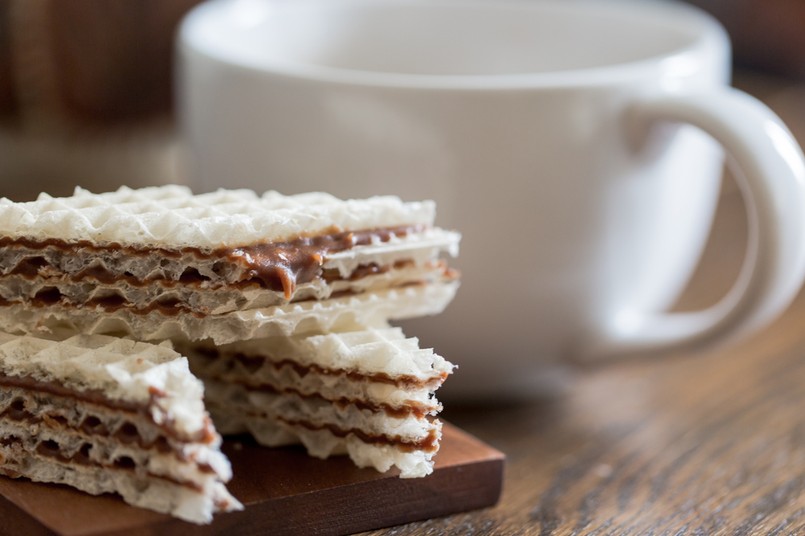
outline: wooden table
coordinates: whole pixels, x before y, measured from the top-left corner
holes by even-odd
[[[758,335],[732,349],[615,363],[604,367],[576,371],[557,393],[519,405],[473,407],[447,406],[444,417],[507,454],[503,496],[496,507],[370,533],[374,535],[500,534],[701,535],[765,534],[784,535],[805,534],[805,297],[803,293],[780,320]],[[710,246],[700,269],[680,303],[680,308],[693,308],[714,302],[730,285],[744,252],[746,228],[742,201],[733,183],[726,181]],[[737,84],[762,98],[787,121],[805,146],[805,86],[742,74]]]

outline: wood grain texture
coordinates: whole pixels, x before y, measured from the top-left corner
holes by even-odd
[[[501,453],[458,429],[446,423],[441,450],[437,456],[434,473],[424,478],[400,479],[394,471],[382,474],[370,469],[358,469],[345,456],[322,460],[311,458],[299,447],[268,449],[255,444],[247,438],[225,441],[224,450],[232,462],[234,477],[227,488],[246,506],[245,511],[218,515],[209,526],[197,526],[158,513],[129,506],[114,495],[91,496],[67,487],[0,478],[0,535],[121,536],[156,535],[270,534],[275,535],[339,535],[485,507],[497,503],[501,490],[504,459]]]
[[[805,294],[801,294],[784,316],[759,335],[732,348],[656,356],[570,371],[555,393],[518,405],[460,407],[446,399],[445,417],[503,451],[507,456],[503,495],[497,507],[369,533],[373,536],[483,535],[805,535]],[[712,238],[703,263],[678,307],[694,310],[712,303],[731,286],[745,251],[747,225],[739,189],[727,182]],[[789,122],[794,132],[803,132],[805,87],[755,77],[738,79],[752,90],[764,90],[765,100]]]

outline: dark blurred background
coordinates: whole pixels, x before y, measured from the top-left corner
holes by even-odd
[[[181,17],[201,0],[0,0],[0,195],[19,200],[32,198],[42,189],[57,195],[69,194],[77,184],[96,190],[113,189],[123,184],[138,186],[178,181],[176,145],[171,114],[172,98],[173,38]]]
[[[68,194],[77,183],[94,190],[109,190],[123,184],[137,186],[182,181],[172,113],[172,66],[174,33],[182,16],[201,0],[0,0],[0,195],[17,200],[30,199],[43,189],[55,195]],[[805,80],[805,0],[689,0],[722,20],[733,41],[735,62],[740,73],[757,73],[761,78],[786,87],[801,87]],[[797,103],[785,119],[805,122],[805,104],[797,111]]]
[[[727,30],[732,41],[736,67],[740,69],[750,69],[774,74],[798,80],[805,80],[805,0],[691,0],[688,2],[709,12],[719,19]]]

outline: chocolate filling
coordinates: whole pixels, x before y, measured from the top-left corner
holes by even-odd
[[[163,423],[153,423],[150,414],[150,408],[157,398],[165,395],[155,390],[149,390],[151,399],[143,405],[125,401],[109,399],[102,392],[95,390],[76,391],[54,382],[39,381],[30,377],[0,374],[0,386],[14,387],[26,390],[69,399],[141,416],[146,418],[156,426],[167,436],[182,441],[198,442],[206,444],[212,443],[217,436],[210,420],[206,418],[204,428],[191,436],[182,433],[176,429],[170,419]],[[122,441],[129,439],[134,442],[136,433],[136,428],[132,423],[130,428],[122,427],[117,433],[116,437]],[[98,434],[109,433],[104,427],[94,426],[92,422],[86,424],[87,429],[98,428]],[[82,429],[86,423],[82,423]]]
[[[312,373],[329,376],[342,376],[352,381],[364,381],[389,384],[402,389],[428,389],[435,390],[445,381],[449,374],[445,372],[441,372],[426,380],[419,379],[414,376],[404,374],[392,376],[386,373],[380,372],[369,374],[340,369],[331,369],[314,364],[302,365],[295,361],[288,359],[279,359],[275,360],[270,357],[254,356],[241,353],[221,353],[216,348],[203,347],[185,351],[185,355],[198,354],[209,360],[233,359],[243,364],[247,371],[254,373],[267,364],[277,371],[284,367],[291,367],[300,378],[304,378],[307,374]]]
[[[295,421],[284,419],[278,416],[278,420],[290,426],[300,426],[312,430],[326,430],[338,437],[343,438],[349,435],[353,435],[359,438],[363,442],[368,444],[392,446],[404,452],[414,452],[418,451],[427,452],[435,452],[439,449],[438,432],[435,430],[430,430],[424,438],[414,442],[405,440],[398,436],[390,436],[369,434],[359,429],[352,428],[345,430],[340,428],[333,424],[314,424],[307,421]]]
[[[130,458],[125,456],[115,459],[112,464],[104,464],[94,461],[89,458],[89,450],[92,445],[84,444],[81,449],[71,456],[68,456],[62,453],[60,445],[56,441],[50,440],[40,442],[37,446],[36,453],[41,456],[53,459],[63,464],[74,464],[89,467],[95,467],[102,468],[106,470],[110,469],[132,471],[136,470],[136,463]],[[150,478],[157,478],[190,489],[203,493],[203,487],[193,482],[177,480],[166,475],[162,475],[146,472],[146,475]]]
[[[0,418],[4,418],[14,422],[25,422],[31,424],[43,424],[52,429],[67,428],[78,430],[88,436],[107,437],[113,437],[123,444],[131,444],[136,443],[140,449],[154,449],[161,453],[175,452],[180,459],[184,460],[180,450],[172,448],[165,436],[158,436],[153,442],[147,442],[139,436],[136,426],[130,422],[125,422],[114,434],[105,427],[98,417],[90,415],[83,420],[77,428],[70,427],[64,417],[59,415],[42,414],[38,415],[27,411],[12,407],[0,413]]]
[[[205,250],[198,248],[184,248],[177,250],[162,248],[147,248],[115,243],[99,245],[83,240],[72,242],[56,239],[36,240],[28,238],[0,238],[0,248],[11,247],[24,247],[35,250],[53,248],[66,253],[81,249],[88,253],[97,255],[112,251],[119,251],[129,256],[140,257],[156,254],[170,258],[179,258],[184,254],[191,254],[199,260],[227,263],[241,266],[243,274],[238,282],[254,282],[274,291],[282,291],[289,300],[297,285],[311,281],[322,275],[322,265],[328,255],[377,242],[387,242],[396,237],[405,237],[410,233],[421,232],[425,227],[421,225],[413,225],[352,231],[342,231],[333,227],[321,234],[299,237],[279,242],[249,244]],[[37,275],[46,264],[44,258],[34,257],[18,265],[14,272],[26,275]],[[120,277],[98,267],[84,269],[81,273],[103,283],[115,283]],[[187,283],[207,280],[196,268],[189,267],[181,278]]]
[[[306,420],[293,420],[278,416],[270,416],[255,407],[244,411],[242,417],[274,420],[292,427],[296,426],[315,431],[320,430],[325,430],[342,439],[350,435],[356,436],[363,442],[369,444],[391,446],[407,453],[419,451],[428,452],[436,452],[439,448],[439,435],[438,430],[434,429],[429,430],[426,436],[414,441],[405,439],[397,435],[371,434],[356,428],[344,429],[333,423],[316,424]],[[428,418],[429,422],[434,419]]]
[[[206,318],[207,314],[194,309],[185,302],[175,299],[164,299],[155,301],[143,307],[136,307],[121,296],[109,296],[91,299],[79,304],[72,303],[61,295],[57,288],[47,287],[29,299],[10,300],[0,297],[0,306],[11,306],[15,304],[25,304],[35,308],[39,308],[56,305],[70,309],[100,309],[105,312],[114,312],[121,309],[125,309],[136,315],[147,315],[153,312],[166,316],[191,315],[197,318]],[[348,289],[337,292],[331,292],[330,298],[337,298],[357,295],[359,292]],[[395,287],[400,288],[422,285],[423,281],[409,281]],[[314,297],[293,301],[299,303],[316,300]]]
[[[181,314],[189,314],[200,318],[207,315],[192,310],[190,306],[177,300],[158,300],[144,307],[134,307],[121,296],[109,296],[88,300],[80,304],[72,303],[65,299],[57,289],[50,287],[37,293],[33,298],[16,300],[8,300],[0,297],[0,306],[10,306],[16,303],[23,303],[38,308],[59,304],[61,307],[80,309],[84,308],[93,309],[98,308],[106,312],[112,312],[122,309],[129,309],[133,314],[146,315],[155,311],[166,316],[177,316]]]
[[[319,394],[306,394],[294,388],[287,388],[279,389],[267,384],[256,385],[246,381],[231,382],[236,383],[249,391],[266,392],[281,395],[295,395],[306,400],[320,400],[342,408],[349,406],[354,406],[359,409],[377,413],[381,412],[390,417],[402,419],[412,415],[417,419],[422,419],[431,413],[431,409],[423,406],[415,401],[408,401],[408,406],[397,407],[384,403],[375,403],[368,401],[343,397],[333,400],[328,399]],[[226,380],[211,378],[217,381],[227,383]]]

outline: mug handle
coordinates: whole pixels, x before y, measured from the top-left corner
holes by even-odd
[[[760,101],[738,90],[728,88],[723,90],[681,95],[667,94],[637,98],[626,110],[627,124],[641,132],[658,122],[686,123],[702,129],[722,145],[728,155],[728,162],[744,198],[749,222],[749,239],[746,257],[737,281],[721,301],[702,311],[650,313],[639,311],[624,311],[616,314],[604,331],[578,355],[583,360],[594,360],[662,350],[673,350],[710,343],[733,342],[762,328],[783,312],[796,296],[805,278],[805,160],[801,149],[781,120]]]

